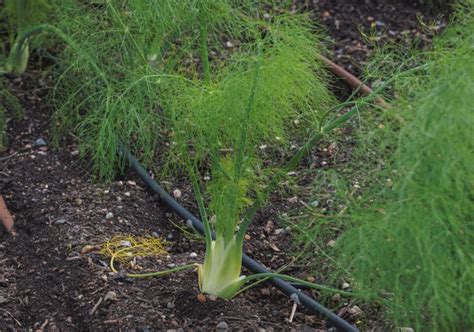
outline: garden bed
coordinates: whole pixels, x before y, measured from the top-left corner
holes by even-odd
[[[31,70],[21,78],[11,79],[9,84],[25,109],[24,119],[8,121],[9,147],[0,157],[0,191],[15,218],[17,234],[15,238],[0,230],[0,331],[27,328],[47,330],[105,330],[134,329],[138,331],[192,329],[210,330],[218,328],[279,330],[284,329],[327,329],[325,321],[299,308],[292,323],[288,319],[294,302],[267,285],[260,285],[230,300],[199,301],[196,273],[189,271],[165,277],[130,281],[110,273],[107,260],[94,251],[80,254],[86,245],[99,245],[116,234],[152,235],[162,236],[169,241],[169,257],[145,263],[157,270],[190,262],[202,261],[204,245],[199,239],[183,233],[171,224],[183,225],[174,215],[146,190],[144,185],[130,172],[107,185],[99,185],[90,179],[87,164],[78,158],[78,148],[71,142],[58,151],[52,149],[49,130],[51,109],[41,100],[52,83],[42,76],[40,70]],[[420,26],[417,15],[423,15],[426,21],[434,21],[434,17],[411,5],[389,1],[313,1],[294,6],[317,10],[314,17],[325,25],[334,41],[335,61],[357,75],[372,50],[358,29],[367,33],[372,29],[378,43],[391,39],[409,43],[415,36],[425,43],[430,43],[430,32]],[[314,278],[316,282],[324,280],[324,276],[308,275],[303,265],[292,266],[291,235],[278,223],[280,214],[300,206],[292,195],[279,192],[250,227],[245,252],[273,271],[289,263],[286,272],[304,278]],[[336,309],[346,319],[365,329],[383,329],[385,323],[374,305],[361,312],[355,309],[351,300],[335,300],[327,306]],[[163,183],[169,192],[179,189],[178,201],[197,214],[191,186],[177,178],[174,184]],[[336,160],[322,148],[312,153],[308,165],[329,167],[349,158],[351,143],[347,142],[348,153],[336,156],[344,160]],[[342,97],[346,92],[338,82],[335,88]],[[311,290],[313,297],[318,298],[318,293]]]

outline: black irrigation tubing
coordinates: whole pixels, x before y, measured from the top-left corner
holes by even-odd
[[[152,178],[138,161],[122,143],[119,148],[119,152],[124,159],[127,160],[132,168],[146,184],[149,188],[159,195],[162,201],[186,222],[188,226],[192,226],[198,233],[204,234],[204,226],[201,221],[177,202]],[[340,331],[358,332],[358,329],[310,297],[303,293],[291,284],[279,278],[272,277],[268,281],[274,286],[303,306],[312,313],[326,318],[329,323]],[[254,273],[265,273],[269,272],[261,264],[244,254],[242,260],[243,265]]]

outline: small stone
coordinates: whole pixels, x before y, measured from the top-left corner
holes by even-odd
[[[197,296],[197,300],[201,303],[205,303],[207,300],[205,294],[201,293],[200,292]]]
[[[295,196],[287,199],[289,203],[296,203],[298,201],[298,197]]]
[[[227,48],[231,48],[235,46],[234,45],[231,41],[227,41],[225,45],[226,45]]]
[[[270,294],[270,290],[267,288],[262,288],[261,290],[261,294],[265,296],[269,296]]]
[[[274,231],[275,236],[276,235],[284,234],[285,233],[285,229],[281,228],[277,229]]]
[[[168,302],[167,304],[167,308],[170,309],[171,309],[175,308],[175,304],[171,302]]]
[[[350,288],[350,284],[346,282],[345,281],[342,285],[342,289],[346,289]]]
[[[58,225],[62,225],[66,223],[68,221],[65,219],[61,218],[57,220],[54,222],[54,223]]]
[[[173,196],[178,199],[182,197],[182,194],[180,190],[179,189],[175,189],[173,192]]]
[[[352,316],[357,317],[355,316],[359,316],[363,313],[362,312],[361,308],[356,305],[355,305],[349,309],[349,312]]]
[[[229,330],[229,326],[228,325],[225,321],[222,321],[218,323],[216,328],[220,331],[224,331]]]
[[[173,268],[176,267],[176,264],[172,263],[170,263],[166,266],[169,268]]]
[[[112,212],[108,212],[105,217],[107,219],[112,219],[114,216]]]
[[[305,279],[309,282],[314,283],[316,279],[315,278],[314,276],[309,276]]]
[[[333,248],[334,246],[335,248],[336,242],[337,241],[331,240],[329,241],[328,241],[326,245],[329,247]]]
[[[272,220],[268,220],[264,229],[265,233],[269,235],[272,231],[274,227],[274,224]]]
[[[4,304],[8,302],[8,301],[4,296],[0,296],[0,304]]]
[[[263,14],[263,16],[265,19],[269,19],[270,18],[270,14],[266,12]]]
[[[42,146],[46,146],[46,143],[43,138],[39,138],[36,140],[34,145],[38,147]]]
[[[248,241],[249,240],[251,239],[250,235],[246,234],[244,235],[244,239]]]
[[[173,233],[169,233],[166,237],[167,240],[173,240],[174,236],[173,237]]]
[[[333,302],[338,303],[341,299],[341,295],[339,294],[334,294],[331,299],[332,299]]]
[[[124,196],[129,197],[131,197],[131,193],[130,192],[126,192],[125,191]]]
[[[130,247],[132,246],[131,242],[126,240],[122,240],[121,242],[120,240],[120,245],[123,247]]]
[[[116,301],[117,299],[117,295],[114,291],[110,291],[105,295],[104,300],[105,302],[110,301]]]
[[[129,180],[128,182],[127,180],[127,184],[132,186],[136,186],[136,182],[134,181]]]
[[[190,253],[189,257],[192,258],[196,258],[197,256],[198,255],[194,252]]]
[[[75,204],[78,206],[82,205],[83,201],[82,199],[78,198],[75,200]]]

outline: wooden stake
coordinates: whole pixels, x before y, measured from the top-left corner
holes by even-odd
[[[15,235],[13,228],[14,224],[13,218],[10,213],[8,209],[2,196],[0,194],[0,220],[7,231],[13,235]]]

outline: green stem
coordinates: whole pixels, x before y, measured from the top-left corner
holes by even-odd
[[[28,5],[28,0],[17,0],[16,12],[17,18],[17,27],[18,33],[21,33],[26,26],[27,19]]]
[[[349,297],[362,298],[367,298],[371,297],[369,294],[355,293],[344,291],[334,288],[322,285],[309,282],[298,278],[285,275],[278,273],[270,272],[265,273],[260,273],[247,276],[243,279],[246,282],[262,278],[277,278],[282,279],[288,281],[294,282],[307,287],[323,291],[330,293],[335,293]]]
[[[193,263],[192,264],[188,264],[165,270],[154,272],[139,274],[133,274],[127,273],[126,276],[130,278],[140,278],[155,277],[162,276],[176,272],[193,268],[194,268],[199,264]]]
[[[115,18],[121,26],[124,31],[125,34],[127,34],[140,57],[144,62],[144,63],[148,63],[145,55],[143,51],[138,45],[135,39],[128,33],[129,29],[125,24],[120,16],[119,12],[117,10],[113,5],[111,1],[107,1],[107,5],[111,11],[111,12]]]
[[[206,257],[210,254],[211,250],[212,238],[212,233],[210,224],[207,215],[205,207],[204,200],[202,196],[200,186],[199,179],[196,173],[195,165],[192,165],[191,161],[187,161],[192,183],[199,209],[201,217],[204,227],[205,238],[206,248]]]
[[[201,4],[199,12],[199,30],[200,34],[199,38],[200,44],[200,53],[201,61],[203,69],[204,81],[206,85],[209,85],[211,81],[209,61],[208,48],[207,40],[208,36],[208,31],[206,13],[204,9],[204,4]]]

